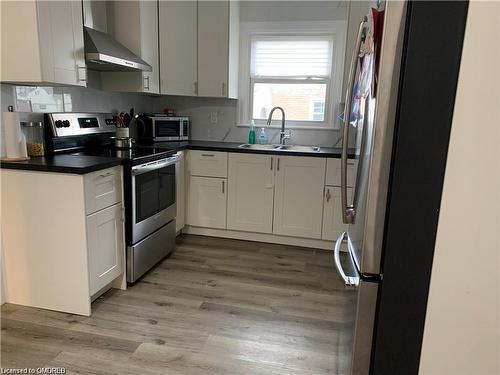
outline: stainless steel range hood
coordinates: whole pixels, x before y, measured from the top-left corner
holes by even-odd
[[[84,31],[85,53],[88,69],[103,71],[151,71],[152,67],[146,62],[120,43],[107,33],[106,8],[106,2],[95,0],[83,0],[84,26]]]

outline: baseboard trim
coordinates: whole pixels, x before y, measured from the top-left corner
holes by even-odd
[[[182,229],[182,233],[188,234],[201,235],[216,237],[235,239],[252,241],[287,245],[329,250],[333,250],[334,245],[334,241],[330,241],[292,237],[269,234],[239,231],[218,229],[197,227],[187,225]]]

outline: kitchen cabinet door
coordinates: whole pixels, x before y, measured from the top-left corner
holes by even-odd
[[[86,86],[86,66],[84,52],[83,23],[82,8],[80,3],[73,1],[51,1],[47,4],[39,5],[41,7],[49,6],[52,48],[45,52],[47,53],[52,52],[52,57],[46,56],[51,62],[47,65],[48,70],[53,70],[48,65],[53,65],[54,82],[72,85]],[[45,38],[42,34],[40,36],[41,41]]]
[[[6,51],[1,55],[1,81],[15,83],[33,83],[56,84],[86,86],[86,66],[84,54],[83,19],[81,2],[71,1],[39,1],[19,2],[10,1],[0,2],[1,10],[1,33],[2,51]]]
[[[334,186],[326,186],[324,196],[323,220],[322,233],[322,239],[333,241],[337,239],[341,233],[347,230],[348,225],[344,224],[342,219],[341,202],[341,191],[340,187]],[[352,188],[348,188],[348,201],[352,201]]]
[[[198,96],[237,98],[238,53],[239,47],[239,10],[237,1],[222,0],[224,1],[198,1]]]
[[[274,186],[274,162],[275,157],[271,155],[263,155],[234,153],[230,153],[228,165],[228,202],[227,225],[227,229],[246,231],[265,233],[272,233]]]
[[[188,196],[187,225],[212,228],[226,229],[227,201],[227,179],[205,177],[189,176]]]
[[[120,202],[119,204],[112,206],[88,216],[86,220],[87,224],[87,239],[89,268],[90,290],[90,294],[93,295],[115,279],[124,272],[124,226],[122,206]]]
[[[192,96],[197,94],[197,1],[159,1],[159,42],[160,56],[161,94],[180,95],[188,95]]]
[[[185,204],[186,200],[185,193],[185,154],[182,150],[176,154],[179,156],[179,160],[176,164],[176,206],[177,210],[176,219],[176,232],[179,232],[184,227],[185,223]]]
[[[159,70],[158,25],[158,9],[156,1],[143,1],[134,0],[130,1],[109,1],[106,8],[107,14],[108,33],[151,66],[152,70],[148,72],[101,72],[102,89],[110,91],[127,92],[138,92],[156,94],[160,93],[159,82],[160,74]]]
[[[326,162],[324,158],[307,157],[285,156],[277,156],[274,204],[274,219],[273,230],[274,234],[317,239],[321,238],[323,207],[323,196]]]

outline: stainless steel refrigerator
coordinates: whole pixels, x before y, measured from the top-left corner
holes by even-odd
[[[346,285],[357,290],[357,304],[353,328],[352,349],[349,353],[352,357],[350,374],[368,374],[370,369],[370,359],[372,348],[372,339],[379,285],[383,276],[381,272],[382,246],[394,127],[396,112],[406,13],[406,1],[390,1],[385,3],[379,3],[367,9],[366,17],[360,21],[353,55],[351,63],[344,112],[344,124],[342,148],[342,173],[341,177],[342,209],[343,222],[348,224],[348,230],[336,240],[334,256],[336,269]],[[358,160],[357,175],[352,203],[347,201],[347,162],[348,152],[349,137],[355,137],[355,155]],[[352,267],[345,271],[341,262],[341,248],[347,248]]]

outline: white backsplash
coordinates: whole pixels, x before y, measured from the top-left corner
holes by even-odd
[[[237,126],[237,100],[220,98],[185,97],[179,96],[155,96],[133,93],[124,93],[106,92],[98,89],[99,83],[95,76],[92,81],[92,87],[85,88],[75,87],[60,87],[54,88],[54,95],[65,95],[65,110],[76,112],[109,112],[128,111],[131,107],[135,108],[136,113],[162,113],[164,108],[171,108],[175,110],[176,114],[190,116],[192,123],[191,131],[193,140],[202,140],[236,142],[246,142],[248,137],[248,127]],[[328,147],[337,144],[341,135],[339,130],[315,130],[293,129],[290,143]],[[14,85],[1,84],[1,104],[2,112],[7,110],[8,105],[15,105]],[[43,117],[42,113],[24,112],[20,116],[22,120],[30,120],[41,121]],[[270,143],[279,142],[279,128],[266,128]],[[211,119],[213,113],[217,114],[217,122],[212,124]]]
[[[244,126],[237,126],[237,100],[232,99],[216,98],[184,97],[180,96],[166,96],[154,98],[159,112],[166,108],[175,108],[176,114],[189,116],[192,122],[191,135],[193,140],[227,141],[225,142],[239,142],[243,143],[247,141],[249,128]],[[330,147],[334,145],[339,141],[341,134],[339,130],[320,130],[292,129],[292,138],[288,143],[308,145],[317,145],[325,147]],[[270,143],[275,143],[279,142],[279,133],[280,129],[265,127]],[[217,123],[211,123],[211,113],[215,113],[217,117]]]

